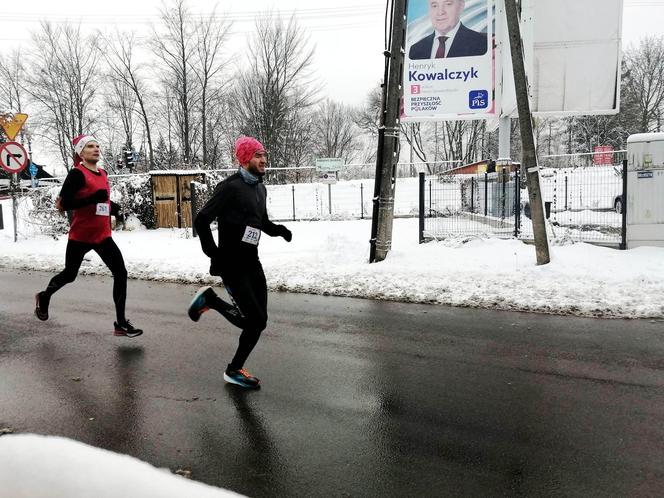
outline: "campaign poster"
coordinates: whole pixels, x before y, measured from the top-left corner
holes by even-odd
[[[494,26],[493,0],[409,0],[407,10],[405,52],[403,82],[403,97],[402,120],[407,121],[484,118],[495,117],[495,100]]]

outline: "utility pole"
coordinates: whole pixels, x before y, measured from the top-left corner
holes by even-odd
[[[521,167],[526,173],[527,183],[536,251],[536,261],[539,266],[550,262],[549,250],[539,178],[539,169],[535,147],[527,83],[524,64],[522,43],[520,34],[519,17],[517,11],[516,0],[505,0],[506,15],[509,34],[518,113],[522,145],[522,156]]]
[[[405,16],[406,0],[392,0],[392,11],[390,41],[389,51],[385,51],[386,62],[378,140],[376,171],[373,203],[372,227],[370,245],[370,262],[383,261],[391,248],[391,243],[394,209],[394,198],[396,174],[396,166],[398,159],[399,133],[399,108],[401,93],[400,85],[402,76],[404,53]]]

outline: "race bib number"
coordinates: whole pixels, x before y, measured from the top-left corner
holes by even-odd
[[[241,241],[258,246],[261,235],[261,231],[253,227],[247,226],[245,230],[244,235]]]
[[[96,215],[101,216],[110,216],[110,214],[109,203],[97,203],[96,206]]]

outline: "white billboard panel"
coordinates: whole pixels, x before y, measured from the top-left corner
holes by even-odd
[[[619,98],[623,0],[522,0],[521,31],[531,99],[531,110],[535,115],[546,116],[613,114],[619,112]],[[503,68],[501,110],[502,115],[516,115],[513,78],[511,72],[511,64],[505,64]],[[498,34],[505,43],[499,44],[505,60],[510,59],[507,31],[498,26]]]
[[[406,50],[404,64],[402,121],[487,118],[496,116],[494,100],[495,70],[493,43],[493,0],[409,0],[407,9]]]

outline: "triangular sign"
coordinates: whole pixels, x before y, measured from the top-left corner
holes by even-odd
[[[12,116],[7,117],[3,116],[0,116],[0,126],[4,130],[5,134],[10,141],[14,139],[18,134],[22,128],[28,117],[28,114],[17,113]]]

